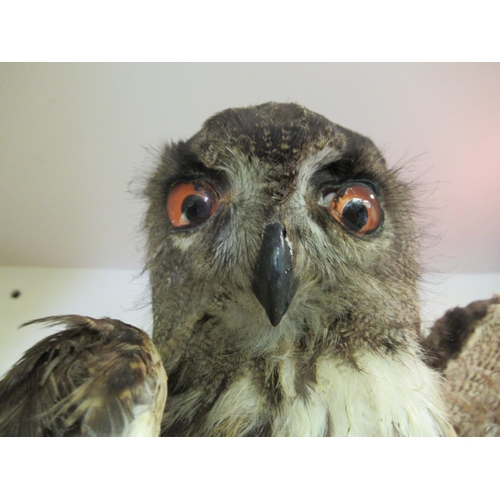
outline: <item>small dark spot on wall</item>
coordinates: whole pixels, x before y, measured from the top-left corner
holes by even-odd
[[[11,298],[16,299],[20,297],[21,295],[21,291],[19,290],[13,290],[11,293]]]

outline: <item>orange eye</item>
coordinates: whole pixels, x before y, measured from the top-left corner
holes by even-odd
[[[219,199],[213,187],[205,181],[194,181],[192,182],[179,183],[174,186],[170,192],[167,203],[167,209],[168,215],[173,226],[177,228],[184,228],[196,226],[206,221],[217,211],[219,204]]]
[[[325,196],[324,201],[331,215],[340,223],[350,231],[359,236],[367,235],[376,231],[383,221],[383,213],[373,190],[366,185],[362,184],[354,184],[343,188],[336,192]]]

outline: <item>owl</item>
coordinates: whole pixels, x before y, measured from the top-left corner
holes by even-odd
[[[150,276],[154,324],[153,341],[168,375],[168,394],[159,431],[163,436],[445,436],[454,435],[441,394],[440,375],[424,363],[421,346],[419,301],[417,289],[420,272],[418,231],[411,217],[414,205],[410,187],[390,168],[371,140],[295,103],[269,103],[261,105],[227,110],[212,116],[191,139],[166,145],[143,191],[149,204],[144,223],[148,241],[145,266]],[[128,417],[136,412],[137,404],[129,408]],[[85,401],[78,400],[72,405],[78,409]],[[69,387],[65,402],[76,389]],[[27,369],[23,381],[31,377]]]

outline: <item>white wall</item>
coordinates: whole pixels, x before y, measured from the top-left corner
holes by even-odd
[[[136,271],[124,270],[115,270],[0,267],[0,377],[19,358],[26,349],[51,332],[38,326],[31,326],[18,330],[19,325],[26,321],[51,315],[66,314],[81,314],[96,317],[107,316],[117,318],[137,326],[151,334],[152,321],[149,301],[148,278]],[[459,274],[427,275],[422,286],[423,308],[422,314],[425,325],[430,324],[448,309],[457,305],[464,306],[473,300],[490,298],[494,292],[500,293],[500,273],[495,274]],[[17,298],[12,298],[11,293],[17,289],[22,294]]]
[[[148,277],[137,271],[123,270],[40,268],[31,267],[0,267],[0,377],[21,356],[24,351],[54,330],[43,328],[39,325],[17,329],[22,323],[45,316],[65,314],[80,314],[95,317],[109,316],[137,326],[151,334],[152,324],[149,302]],[[15,289],[22,293],[17,299],[10,296]]]

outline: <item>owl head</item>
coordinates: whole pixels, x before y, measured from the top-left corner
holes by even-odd
[[[420,327],[416,287],[419,275],[418,244],[412,220],[412,197],[409,187],[399,179],[396,171],[388,169],[382,155],[370,139],[348,130],[297,104],[268,103],[256,106],[226,110],[211,117],[191,139],[167,145],[145,190],[150,205],[144,222],[148,237],[147,267],[151,278],[154,320],[154,339],[158,347],[173,339],[208,331],[212,346],[226,345],[262,352],[301,338],[308,332],[325,339],[334,324],[344,321],[373,330],[370,336],[360,335],[360,342],[382,342],[385,329],[417,332]],[[393,335],[383,348],[392,349],[397,341]]]

